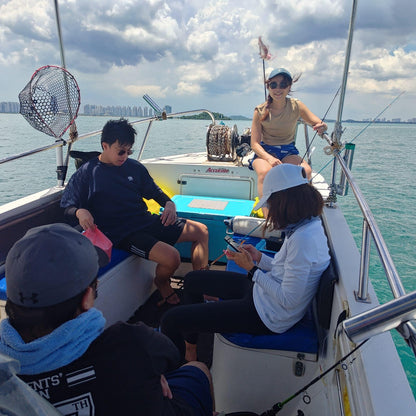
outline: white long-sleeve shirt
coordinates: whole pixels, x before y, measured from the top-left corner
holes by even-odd
[[[253,300],[257,311],[264,324],[272,331],[278,333],[284,332],[298,322],[304,315],[317,290],[320,277],[329,264],[330,259],[327,241],[320,219],[308,223],[296,229],[290,237],[286,238],[279,252],[272,258],[263,254],[258,265],[262,270],[257,270],[254,274]]]

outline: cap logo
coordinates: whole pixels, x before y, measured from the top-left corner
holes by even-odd
[[[29,297],[25,297],[22,292],[19,292],[20,300],[20,301],[23,305],[25,303],[25,299],[27,301],[32,301],[32,304],[35,304],[39,302],[38,297],[38,293],[31,293],[33,294]]]

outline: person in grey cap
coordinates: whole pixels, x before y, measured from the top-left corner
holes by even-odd
[[[287,97],[291,92],[292,84],[300,78],[292,76],[289,71],[283,68],[278,68],[271,71],[267,79],[266,84],[269,94],[266,102],[256,107],[253,116],[251,131],[251,147],[255,154],[249,164],[249,168],[256,171],[258,178],[257,188],[259,197],[263,195],[263,182],[266,174],[272,167],[284,163],[288,163],[303,166],[310,180],[311,174],[311,169],[307,162],[299,156],[299,152],[295,145],[295,138],[298,120],[302,118],[304,122],[312,126],[314,130],[321,134],[327,130],[327,125],[308,109],[306,105],[297,99]],[[267,208],[263,208],[263,212],[267,217]]]
[[[269,209],[265,227],[284,231],[285,237],[282,247],[273,258],[263,254],[251,245],[243,245],[238,252],[226,251],[227,257],[247,272],[247,275],[228,271],[206,271],[192,272],[186,275],[184,283],[184,300],[182,305],[166,312],[162,317],[161,330],[173,341],[189,361],[195,359],[198,332],[241,332],[255,334],[283,333],[302,319],[317,290],[320,277],[329,264],[330,259],[326,236],[319,217],[323,208],[323,200],[321,194],[309,183],[303,167],[290,164],[283,164],[273,167],[265,176],[263,196],[255,208],[259,208],[267,205]],[[222,298],[220,302],[203,303],[203,295]]]
[[[18,376],[65,415],[196,415],[211,416],[213,411],[210,372],[204,364],[197,362],[181,367],[178,350],[168,338],[141,323],[134,325],[119,322],[105,329],[105,319],[100,311],[94,307],[97,290],[98,255],[92,243],[80,233],[67,224],[52,224],[31,229],[10,249],[6,259],[7,302],[6,307],[8,318],[0,322],[0,352],[19,361],[20,365]]]

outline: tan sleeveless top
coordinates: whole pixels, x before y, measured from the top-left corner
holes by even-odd
[[[298,100],[294,98],[290,98],[286,97],[286,102],[284,110],[278,116],[272,116],[270,112],[269,115],[264,121],[261,121],[262,131],[262,141],[269,145],[284,145],[292,143],[294,140],[296,131],[297,121],[300,117],[300,110],[297,102]],[[267,102],[266,102],[256,107],[261,119],[266,109]]]

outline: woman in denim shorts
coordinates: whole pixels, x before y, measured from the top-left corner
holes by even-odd
[[[288,163],[303,166],[309,179],[311,175],[311,169],[307,162],[301,158],[295,144],[295,137],[298,119],[302,118],[304,122],[312,126],[314,130],[321,134],[327,130],[327,125],[315,115],[299,100],[287,97],[290,93],[292,84],[297,81],[299,77],[292,78],[290,72],[283,68],[279,68],[272,71],[267,79],[266,84],[269,94],[266,102],[256,107],[254,112],[251,131],[251,147],[256,154],[250,162],[249,168],[256,171],[258,178],[258,194],[261,199],[263,191],[263,180],[268,171],[274,166],[284,163]],[[263,214],[268,214],[263,207]]]

